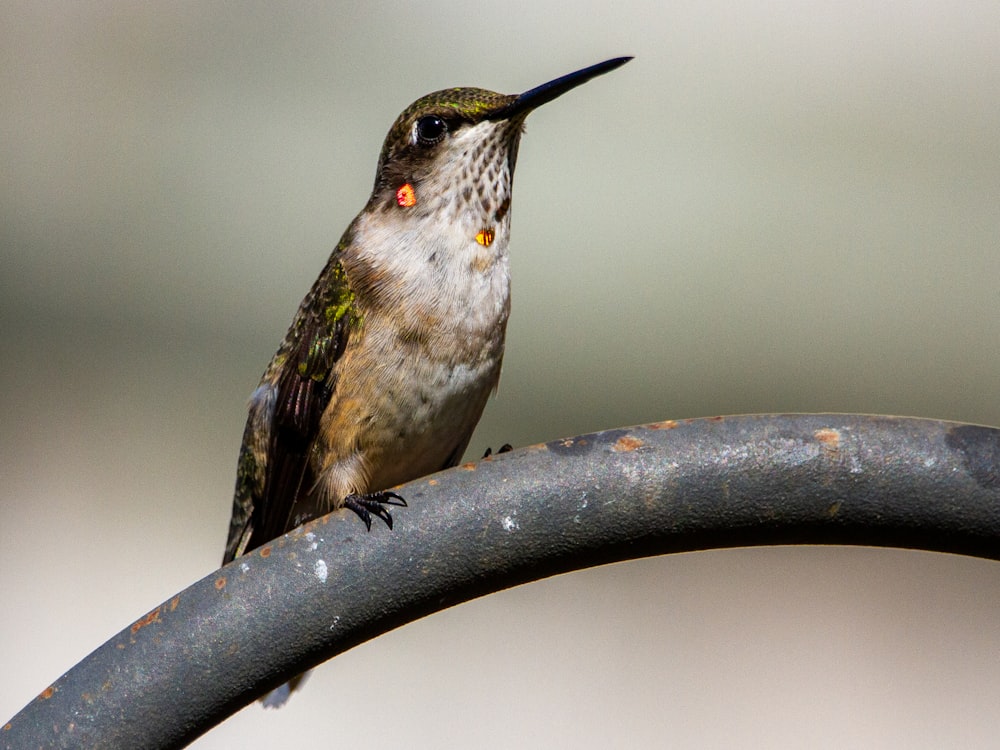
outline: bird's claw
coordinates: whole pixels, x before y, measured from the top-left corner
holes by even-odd
[[[383,520],[389,529],[393,529],[393,519],[386,506],[408,507],[405,499],[396,493],[389,491],[379,491],[362,495],[356,494],[348,495],[344,500],[344,506],[354,512],[365,523],[367,530],[371,530],[372,519],[373,515]]]
[[[512,450],[511,444],[505,442],[499,449],[497,453],[498,455]],[[482,458],[484,459],[489,457],[493,455],[492,447],[487,447],[487,448]]]

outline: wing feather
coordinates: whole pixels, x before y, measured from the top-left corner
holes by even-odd
[[[336,379],[335,366],[345,350],[351,330],[357,321],[351,291],[339,260],[334,256],[304,301],[282,345],[269,367],[252,399],[239,460],[233,511],[224,563],[290,530],[297,505],[312,489],[316,478],[310,459],[322,416],[334,395]]]

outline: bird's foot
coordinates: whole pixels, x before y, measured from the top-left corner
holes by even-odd
[[[513,447],[508,443],[503,444],[497,452],[498,455],[504,453],[511,451]],[[484,459],[490,457],[493,453],[492,448],[488,447],[485,452],[482,458]]]
[[[404,498],[393,492],[387,491],[379,491],[362,495],[352,494],[345,497],[343,503],[345,507],[356,513],[365,524],[370,532],[373,515],[383,520],[391,530],[393,526],[393,519],[386,506],[406,507],[407,503]]]

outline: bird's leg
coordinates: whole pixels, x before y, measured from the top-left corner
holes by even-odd
[[[361,495],[352,493],[344,498],[343,505],[358,515],[370,532],[373,515],[383,520],[391,530],[393,526],[393,519],[386,506],[406,507],[407,503],[404,498],[393,492],[387,491],[378,491]]]
[[[498,455],[512,450],[512,446],[508,443],[506,443],[501,446],[497,452]],[[491,446],[487,448],[482,458],[484,459],[489,457],[493,454]]]

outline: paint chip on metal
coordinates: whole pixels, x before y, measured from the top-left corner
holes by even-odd
[[[328,575],[328,567],[324,560],[320,559],[314,563],[314,573],[321,583],[326,583]]]

